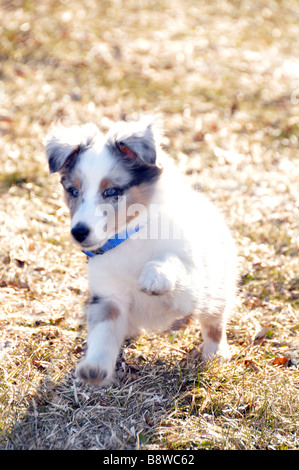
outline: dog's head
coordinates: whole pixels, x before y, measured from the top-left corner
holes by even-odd
[[[94,124],[66,128],[60,125],[53,128],[46,141],[46,152],[49,164],[50,172],[59,172],[61,176],[61,182],[71,214],[71,235],[83,248],[94,249],[102,245],[106,240],[125,227],[130,221],[138,216],[150,203],[155,186],[160,176],[162,169],[157,163],[157,156],[158,146],[155,122],[147,118],[143,118],[137,122],[122,122],[113,127],[105,137]]]

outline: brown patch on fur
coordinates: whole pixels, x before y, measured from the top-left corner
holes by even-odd
[[[119,316],[120,315],[120,311],[118,307],[113,303],[107,303],[106,308],[106,319],[112,321],[116,320]]]
[[[128,192],[127,197],[127,206],[134,204],[140,204],[144,206],[148,206],[151,200],[154,190],[154,185],[144,183],[137,186],[132,186]]]
[[[112,183],[112,181],[107,178],[105,178],[101,181],[100,186],[100,191],[102,194],[104,190],[108,188],[113,186]]]
[[[167,331],[168,332],[181,330],[186,328],[192,321],[192,314],[191,314],[182,318],[175,320],[171,325]]]
[[[75,178],[74,183],[74,187],[80,191],[80,182],[79,178]]]
[[[126,196],[125,203],[120,210],[118,205],[114,205],[115,211],[115,216],[110,220],[107,219],[107,226],[113,228],[116,234],[123,226],[128,224],[139,216],[142,211],[149,205],[153,192],[153,185],[148,184],[145,183],[137,186],[132,186],[125,195]],[[101,183],[101,191],[103,191],[108,187],[112,185],[111,181],[105,178]],[[137,207],[130,207],[135,205]],[[106,202],[109,203],[109,200]]]
[[[81,200],[80,193],[81,185],[80,180],[77,176],[74,180],[72,176],[72,175],[65,171],[66,172],[62,173],[61,183],[64,189],[64,195],[65,201],[68,206],[70,210],[71,217],[73,216]],[[68,189],[72,187],[75,187],[79,192],[79,197],[76,198],[72,197],[68,190]]]
[[[218,344],[219,344],[221,340],[223,335],[223,331],[221,327],[219,326],[211,326],[211,325],[207,327],[207,336],[213,341]]]
[[[140,206],[147,207],[150,203],[153,194],[154,188],[151,184],[144,183],[137,186],[133,186],[127,193],[126,208],[126,223],[129,223],[137,217],[141,212],[137,210],[134,214],[130,214],[129,208],[135,204]]]
[[[93,296],[89,304],[88,315],[88,319],[89,327],[92,328],[99,323],[106,321],[115,321],[119,317],[120,313],[118,306],[114,303],[97,296]]]
[[[150,203],[153,192],[153,185],[147,184],[145,183],[137,186],[132,186],[125,195],[126,197],[126,205],[121,208],[119,213],[118,211],[119,207],[115,204],[115,219],[107,221],[109,227],[114,227],[116,234],[124,224],[128,224],[137,217],[138,217],[144,207],[147,207]],[[106,179],[101,182],[101,190],[104,190],[105,184],[107,188],[112,185],[111,180]],[[133,207],[130,212],[130,207],[134,205],[137,207]],[[109,200],[106,202],[109,203]]]

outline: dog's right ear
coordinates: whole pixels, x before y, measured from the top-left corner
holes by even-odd
[[[51,173],[57,172],[70,165],[78,155],[79,153],[83,151],[93,143],[96,136],[99,132],[98,128],[93,124],[87,124],[82,126],[74,126],[67,128],[61,125],[53,126],[46,138],[45,144],[46,154],[48,158],[49,168]]]

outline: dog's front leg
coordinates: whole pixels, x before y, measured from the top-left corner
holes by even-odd
[[[112,382],[117,357],[126,332],[126,314],[123,308],[114,300],[94,296],[89,305],[88,312],[88,327],[87,350],[86,356],[78,365],[76,371],[76,376],[85,382],[95,385],[105,386]]]
[[[200,349],[203,361],[207,361],[217,356],[223,360],[228,360],[231,356],[228,345],[227,340],[225,327],[225,323],[221,317],[219,318],[211,316],[211,318],[207,317],[200,321],[201,323],[203,342]]]
[[[146,263],[142,271],[138,281],[139,287],[142,291],[149,295],[163,295],[173,290],[176,286],[178,282],[182,282],[187,273],[182,262],[174,253],[167,252],[162,254],[158,257]]]

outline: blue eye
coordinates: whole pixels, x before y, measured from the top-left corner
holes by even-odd
[[[79,190],[76,188],[71,188],[69,191],[74,198],[77,198],[79,194]]]
[[[116,195],[117,191],[115,188],[108,188],[103,192],[103,196],[106,198],[107,197],[111,197],[115,195]]]

